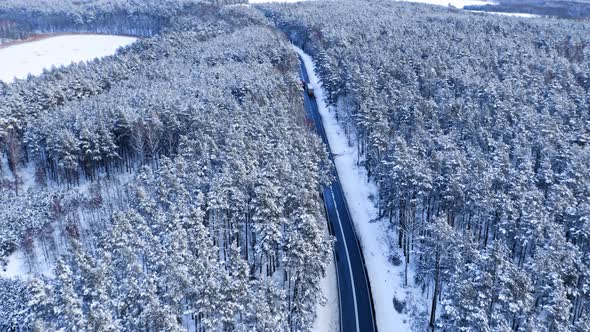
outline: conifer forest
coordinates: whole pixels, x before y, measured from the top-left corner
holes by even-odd
[[[377,187],[371,201],[378,214],[369,221],[386,224],[384,251],[389,263],[378,268],[399,275],[397,288],[413,296],[371,302],[378,317],[385,306],[405,317],[410,331],[495,331],[590,332],[590,22],[586,19],[551,17],[522,18],[471,12],[460,8],[384,0],[330,0],[253,4],[238,0],[8,0],[0,2],[0,51],[39,36],[82,33],[132,36],[138,39],[109,56],[44,70],[43,74],[0,84],[0,332],[85,331],[107,332],[208,331],[333,332],[318,326],[318,307],[332,305],[323,282],[346,258],[334,248],[342,241],[334,231],[324,190],[338,179],[335,145],[321,140],[306,109],[310,100],[323,98],[354,155],[357,167],[368,175],[360,182]],[[302,84],[300,59],[293,46],[310,55],[322,87]],[[379,291],[371,268],[365,271],[373,294]],[[345,191],[346,209],[356,209],[354,195]],[[398,327],[378,325],[380,332],[405,331]],[[359,249],[367,248],[365,241],[383,241],[361,237]],[[364,250],[360,258],[370,261],[373,253]],[[339,331],[361,331],[355,330],[341,322]],[[341,299],[344,285],[339,280],[337,299]],[[365,226],[356,220],[352,232]],[[344,312],[342,299],[336,312]]]

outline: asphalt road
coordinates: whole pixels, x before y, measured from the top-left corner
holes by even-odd
[[[337,173],[334,166],[333,174],[335,179],[331,185],[323,189],[323,196],[330,232],[337,240],[334,247],[338,283],[340,306],[340,331],[345,332],[370,332],[377,331],[370,287],[363,256],[355,231]],[[313,122],[317,132],[325,144],[329,146],[316,101],[305,91],[304,96],[307,115]],[[308,84],[309,78],[305,66],[300,58],[301,78]],[[330,159],[333,163],[332,153]]]

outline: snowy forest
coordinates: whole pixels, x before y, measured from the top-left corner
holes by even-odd
[[[293,4],[270,4],[259,7],[297,45],[313,56],[329,100],[351,142],[357,142],[363,165],[379,188],[378,206],[381,218],[387,218],[392,226],[392,263],[405,265],[405,284],[420,287],[423,299],[415,330],[473,331],[590,331],[590,24],[583,22],[552,19],[519,19],[463,12],[455,9],[389,1],[328,1]]]
[[[214,2],[218,4],[230,4],[246,2],[242,0],[218,0],[210,1],[188,0],[85,0],[78,1],[70,0],[4,0],[0,5],[0,37],[5,38],[11,38],[17,39],[36,33],[67,32],[86,32],[141,36],[151,36],[157,33],[163,28],[169,26],[174,17],[181,13],[185,15],[191,11],[195,13],[199,11],[200,2]]]
[[[106,58],[45,71],[43,75],[0,85],[0,276],[9,275],[16,259],[24,262],[27,270],[0,278],[0,331],[310,331],[315,314],[315,306],[321,295],[319,282],[331,257],[332,239],[326,232],[319,188],[331,180],[326,148],[305,123],[297,57],[286,38],[258,11],[244,6],[225,7],[176,1],[131,2],[118,8],[125,16],[98,16],[112,1],[91,2],[81,5],[29,6],[37,1],[17,1],[0,3],[0,20],[14,21],[39,33],[54,30],[123,33],[146,37]],[[120,25],[120,17],[147,17],[146,21],[131,19]],[[86,20],[94,17],[98,25]]]
[[[141,37],[112,56],[44,71],[42,75],[0,84],[0,331],[311,331],[317,304],[324,302],[320,282],[332,257],[333,238],[327,233],[320,188],[333,181],[330,155],[305,116],[299,64],[291,42],[313,57],[326,97],[368,177],[379,189],[378,197],[371,197],[390,233],[390,264],[400,268],[404,287],[418,289],[412,304],[393,298],[390,305],[411,317],[414,330],[590,332],[590,23],[583,21],[504,17],[412,3],[371,0],[318,1],[289,4],[220,6],[245,1],[151,0],[9,0],[0,2],[0,43],[51,33],[98,33]]]

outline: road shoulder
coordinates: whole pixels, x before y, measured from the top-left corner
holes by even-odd
[[[311,83],[314,89],[319,110],[334,159],[344,194],[348,203],[351,215],[363,252],[371,285],[378,331],[411,331],[409,315],[404,311],[398,313],[393,306],[393,298],[406,303],[410,301],[415,290],[413,287],[403,288],[403,266],[394,266],[389,262],[390,244],[395,243],[394,239],[390,238],[392,233],[386,220],[376,220],[378,212],[371,197],[378,197],[378,191],[374,183],[367,181],[367,174],[365,169],[358,166],[357,149],[354,143],[349,145],[343,129],[337,121],[333,109],[327,106],[323,99],[324,93],[321,83],[315,71],[313,60],[299,48],[295,47],[296,51],[301,55],[308,72]]]

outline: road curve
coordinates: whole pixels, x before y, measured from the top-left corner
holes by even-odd
[[[323,196],[330,233],[336,237],[336,242],[334,246],[334,253],[337,273],[340,307],[340,332],[377,332],[370,286],[361,249],[350,215],[346,199],[343,193],[337,172],[333,166],[333,183],[323,189]],[[309,96],[305,90],[304,95],[304,101],[307,115],[313,123],[318,134],[324,143],[329,147],[329,145],[315,98]],[[300,57],[300,74],[303,81],[309,84],[309,75],[303,61]],[[330,157],[333,164],[333,157],[331,152]]]

